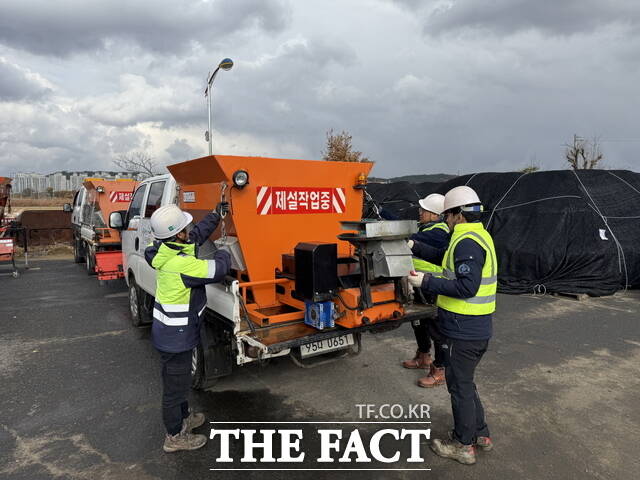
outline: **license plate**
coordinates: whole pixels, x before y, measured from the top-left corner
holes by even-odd
[[[354,339],[352,334],[348,334],[346,335],[327,339],[302,345],[300,348],[302,358],[326,353],[332,351],[342,349],[354,344]]]

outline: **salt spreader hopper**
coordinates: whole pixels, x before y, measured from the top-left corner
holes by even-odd
[[[214,243],[200,250],[200,258],[210,258],[212,248],[227,248],[233,255],[233,271],[228,288],[238,290],[240,322],[235,322],[234,333],[245,345],[242,363],[258,356],[263,358],[320,340],[363,331],[395,326],[425,314],[411,307],[406,277],[412,268],[411,253],[406,244],[407,237],[416,231],[416,221],[361,221],[364,188],[372,164],[214,155],[168,166],[178,185],[179,206],[199,220],[221,201],[229,201],[231,210],[211,239]],[[212,301],[208,289],[209,309],[230,320],[234,312],[225,313],[225,301]]]

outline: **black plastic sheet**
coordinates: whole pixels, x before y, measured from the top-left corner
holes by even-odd
[[[499,291],[507,293],[553,293],[588,294],[594,296],[613,294],[624,287],[640,287],[640,174],[628,171],[600,170],[566,170],[528,173],[483,173],[461,176],[437,186],[431,185],[425,195],[434,191],[444,194],[453,187],[467,184],[477,192],[485,207],[483,222],[494,238],[499,264]],[[368,188],[374,200],[394,199],[394,210],[401,219],[417,218],[417,194],[423,196],[414,185],[403,183]]]

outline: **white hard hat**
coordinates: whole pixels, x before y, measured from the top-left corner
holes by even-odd
[[[192,215],[183,211],[176,205],[171,204],[160,207],[153,213],[150,220],[152,232],[155,238],[160,239],[165,239],[173,237],[191,223],[193,219]]]
[[[444,210],[444,205],[445,197],[440,194],[434,193],[429,195],[424,198],[419,200],[419,205],[422,209],[433,213],[437,215],[441,215]]]
[[[444,198],[444,210],[446,211],[458,207],[474,204],[480,204],[481,202],[476,192],[471,188],[467,186],[458,186],[447,192]]]

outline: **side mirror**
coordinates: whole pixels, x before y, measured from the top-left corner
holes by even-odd
[[[109,227],[114,229],[121,230],[124,228],[124,217],[127,211],[116,211],[111,213],[109,217]]]
[[[67,203],[66,202],[63,206],[63,212],[72,212],[73,209],[72,208],[71,204]]]

